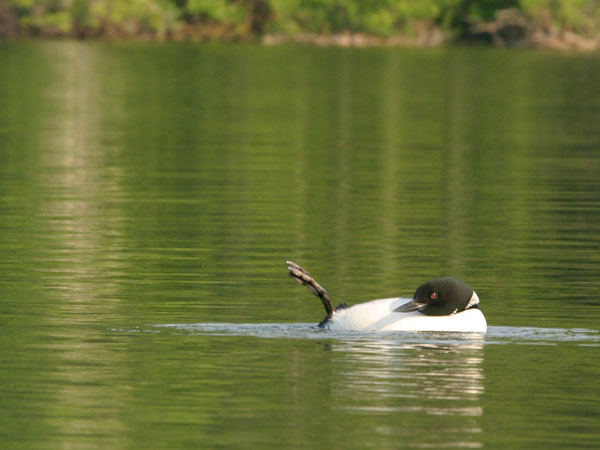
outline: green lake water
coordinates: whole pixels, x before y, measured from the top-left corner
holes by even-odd
[[[83,43],[67,42],[0,43],[0,447],[9,449],[374,448],[597,448],[600,438],[600,55],[476,49],[338,49],[292,46]],[[333,333],[314,328],[324,315],[320,301],[286,276],[286,258],[305,266],[328,290],[335,303],[396,296],[410,297],[423,281],[447,274],[464,279],[477,291],[490,328],[486,336],[431,333]]]

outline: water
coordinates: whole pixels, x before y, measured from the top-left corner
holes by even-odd
[[[53,42],[0,44],[0,356],[0,441],[5,448],[591,448],[598,443],[600,344],[600,105],[598,56],[474,49],[420,50]],[[318,300],[286,276],[285,259],[300,262],[325,286],[336,303],[411,294],[422,281],[450,273],[475,287],[491,329],[485,336],[430,333],[331,333],[313,327],[324,315]]]

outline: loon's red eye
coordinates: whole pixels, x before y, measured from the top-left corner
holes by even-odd
[[[438,298],[438,294],[435,292],[433,292],[430,297],[434,300]]]

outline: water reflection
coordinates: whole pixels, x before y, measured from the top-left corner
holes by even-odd
[[[112,351],[87,326],[104,321],[116,313],[121,282],[116,276],[124,272],[124,264],[118,255],[123,236],[123,219],[112,214],[107,201],[123,197],[119,183],[123,168],[110,164],[109,148],[103,142],[101,97],[97,55],[90,47],[72,42],[60,47],[50,46],[42,47],[49,61],[60,61],[50,68],[55,75],[42,92],[54,114],[45,115],[40,127],[34,186],[40,199],[31,215],[35,220],[37,247],[35,257],[40,281],[46,289],[46,321],[52,328],[47,341],[36,345],[38,351],[49,352],[55,356],[48,371],[52,373],[54,402],[48,408],[56,423],[56,429],[65,434],[72,433],[89,438],[99,434],[118,435],[123,429],[123,423],[108,412],[127,398],[122,391],[115,395],[114,379],[120,375],[110,368],[125,364],[124,356]],[[84,414],[87,410],[96,411],[94,417]]]
[[[483,364],[484,359],[483,340],[451,343],[437,342],[409,343],[394,339],[334,342],[331,349],[342,354],[341,366],[343,370],[337,374],[333,398],[338,407],[352,413],[377,417],[389,426],[375,429],[377,433],[388,434],[394,439],[412,433],[411,428],[422,431],[424,422],[434,429],[445,428],[443,433],[415,436],[411,439],[415,447],[447,445],[454,447],[476,448],[482,446],[477,436],[482,432],[480,418],[483,414],[482,397],[484,393],[484,382]]]
[[[397,448],[401,442],[404,447],[444,447],[478,448],[483,446],[485,379],[484,374],[484,349],[486,338],[478,334],[419,333],[393,333],[372,335],[344,332],[338,333],[320,330],[310,324],[256,324],[199,323],[195,324],[166,324],[136,330],[149,333],[237,338],[261,338],[266,341],[257,348],[281,345],[297,349],[288,370],[293,375],[288,382],[290,397],[299,410],[314,414],[315,408],[325,411],[328,423],[342,423],[352,438],[371,443],[378,448]],[[496,337],[505,335],[507,331],[493,329]],[[320,351],[316,351],[311,342],[318,342]],[[357,423],[355,428],[347,429],[352,423]]]
[[[203,433],[171,448],[228,447],[250,442],[254,448],[295,446],[322,447],[482,446],[523,447],[537,429],[540,443],[559,438],[576,447],[596,441],[598,409],[588,394],[596,388],[598,334],[597,329],[600,222],[599,90],[591,83],[572,84],[572,80],[597,80],[597,60],[465,51],[428,52],[245,47],[102,45],[63,42],[0,47],[4,63],[0,69],[0,244],[1,298],[5,318],[2,384],[8,387],[4,446],[23,447],[5,437],[30,438],[34,448],[54,436],[53,447],[116,447],[113,441],[135,436],[139,447],[202,429]],[[285,279],[280,262],[296,254],[340,301],[354,302],[393,295],[408,295],[423,280],[449,272],[476,285],[491,325],[524,325],[555,328],[490,327],[484,342],[473,337],[381,336],[323,333],[306,324],[280,324],[321,320],[319,305]],[[276,322],[266,325],[197,324],[145,330],[142,324],[197,321]],[[505,442],[518,429],[522,439]]]

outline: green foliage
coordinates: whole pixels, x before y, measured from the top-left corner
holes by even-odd
[[[239,24],[244,22],[246,18],[246,10],[245,5],[241,2],[233,2],[226,0],[188,0],[183,9],[184,13],[217,22],[228,24]]]
[[[206,25],[228,27],[242,33],[261,33],[266,30],[288,33],[310,32],[323,34],[349,32],[388,36],[396,34],[411,34],[415,28],[423,24],[440,28],[448,33],[460,33],[474,21],[493,20],[498,10],[509,8],[519,8],[539,26],[570,30],[596,36],[600,29],[600,2],[596,0],[3,0],[4,6],[0,6],[0,35],[14,29],[20,34],[77,35],[100,35],[115,32],[119,35],[132,36],[145,34],[159,37],[175,33],[185,25],[199,27]],[[16,28],[3,27],[3,24],[16,24]]]
[[[276,26],[284,30],[304,30],[323,33],[334,33],[344,31],[364,32],[374,34],[391,35],[402,29],[409,23],[419,21],[435,23],[442,23],[447,10],[455,6],[460,0],[372,0],[368,2],[357,0],[271,0],[270,4],[275,17]]]
[[[600,2],[587,0],[521,0],[521,6],[524,12],[534,19],[540,26],[574,31],[586,35],[593,35],[598,33],[598,28],[600,21]]]
[[[519,0],[488,0],[484,1],[478,0],[464,0],[460,2],[459,8],[469,16],[474,19],[486,21],[494,19],[495,13],[499,10],[510,8],[514,8],[519,6]]]
[[[51,12],[41,15],[28,15],[21,18],[20,24],[28,28],[48,29],[61,34],[68,34],[72,29],[72,21],[71,17],[67,11],[60,11],[56,12]]]
[[[130,0],[126,1],[110,0],[95,0],[90,2],[89,13],[91,14],[93,23],[105,23],[114,24],[118,27],[122,27],[126,30],[148,30],[160,33],[172,28],[176,23],[178,15],[177,9],[172,2],[165,0]]]

